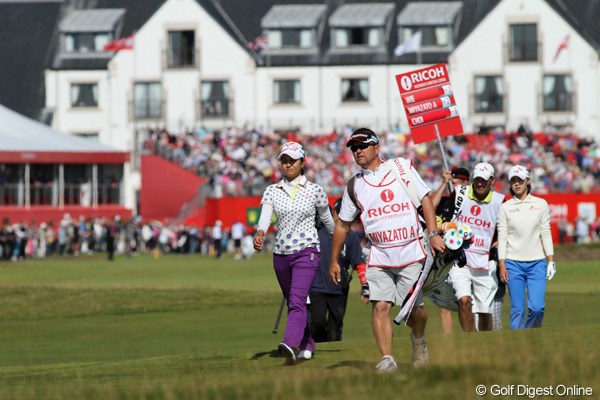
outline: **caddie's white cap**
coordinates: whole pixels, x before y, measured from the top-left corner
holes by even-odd
[[[527,169],[523,166],[519,165],[515,165],[509,170],[508,177],[509,181],[515,176],[519,177],[523,181],[529,178],[529,173]]]
[[[488,180],[493,177],[494,177],[494,171],[495,173],[493,166],[488,163],[480,163],[475,166],[473,173],[473,177],[474,179],[479,177],[487,181]]]
[[[278,157],[279,161],[282,156],[286,154],[295,160],[305,157],[305,153],[301,144],[294,142],[287,142],[282,146],[281,151]]]

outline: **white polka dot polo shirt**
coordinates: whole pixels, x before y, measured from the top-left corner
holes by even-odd
[[[272,206],[277,219],[277,233],[273,251],[276,254],[293,254],[308,247],[319,247],[319,241],[315,223],[316,209],[327,205],[328,201],[325,191],[317,184],[307,181],[306,176],[302,175],[291,183],[284,178],[279,183],[268,186],[262,198],[261,204],[268,204]]]

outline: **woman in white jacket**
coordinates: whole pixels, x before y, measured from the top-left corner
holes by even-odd
[[[510,323],[511,329],[516,329],[541,327],[545,309],[546,280],[550,280],[555,275],[556,269],[550,225],[550,216],[548,203],[543,199],[530,195],[531,188],[529,174],[525,167],[518,165],[511,168],[508,175],[512,197],[501,206],[498,222],[498,236],[499,276],[501,281],[507,283],[510,296]],[[527,291],[528,314],[525,313],[525,291]]]

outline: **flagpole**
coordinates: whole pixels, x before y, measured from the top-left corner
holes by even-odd
[[[419,41],[419,44],[417,50],[417,64],[420,65],[422,64],[422,55],[421,50],[422,34],[421,30],[417,31],[421,33],[421,37]],[[436,131],[437,129],[437,124],[436,126]],[[439,132],[438,134],[438,139],[439,137]]]
[[[446,171],[450,171],[449,165],[446,157],[444,148],[443,147],[440,132],[437,123],[434,126],[437,139],[444,167]],[[452,183],[450,180],[448,183],[448,188],[450,193],[452,193],[453,189]]]

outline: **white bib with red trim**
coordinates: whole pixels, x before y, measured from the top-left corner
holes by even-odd
[[[487,270],[489,261],[489,252],[492,242],[498,218],[499,210],[505,196],[493,191],[490,203],[480,203],[465,196],[460,208],[460,212],[456,218],[456,222],[466,224],[472,229],[474,240],[468,249],[465,250],[467,261],[467,266],[473,269]]]
[[[419,239],[422,235],[422,229],[418,219],[417,211],[411,199],[401,185],[397,183],[393,174],[389,173],[379,182],[371,182],[375,177],[371,176],[363,176],[356,180],[355,194],[362,209],[361,218],[366,236],[372,243],[369,259],[369,266],[388,267],[402,267],[412,264],[425,258],[425,252]]]

